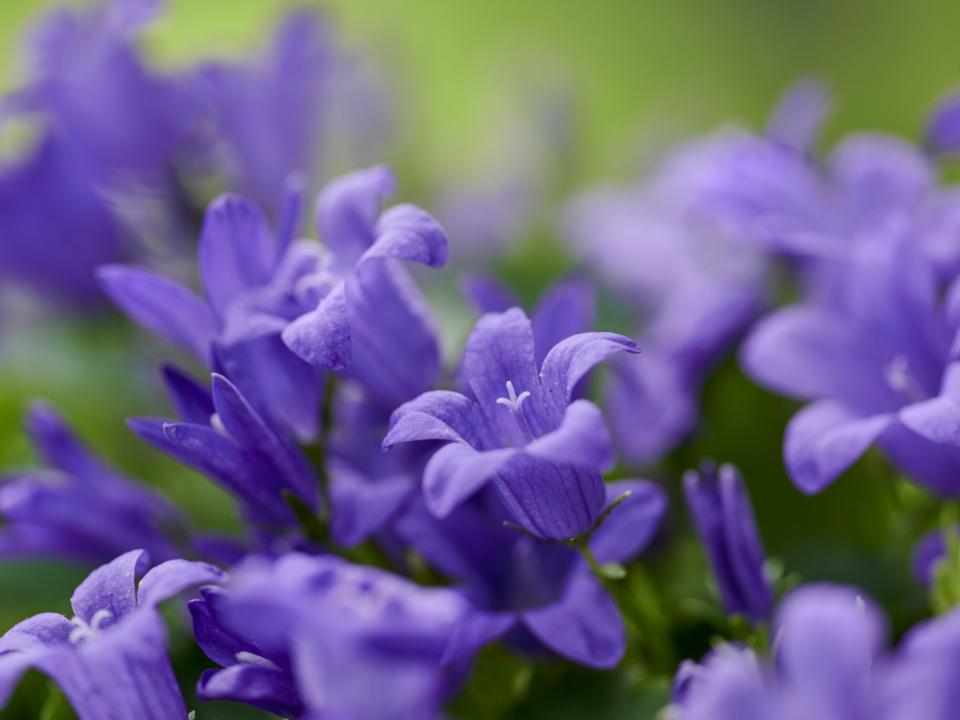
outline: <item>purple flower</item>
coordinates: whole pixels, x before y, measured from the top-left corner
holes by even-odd
[[[264,215],[251,201],[235,196],[223,196],[208,208],[200,241],[198,264],[206,302],[178,283],[142,269],[118,266],[102,268],[99,278],[109,296],[136,321],[232,379],[263,416],[303,441],[313,438],[318,430],[321,378],[312,365],[325,370],[340,370],[364,386],[377,401],[393,407],[433,384],[439,365],[437,343],[426,305],[406,271],[391,260],[400,258],[437,266],[446,260],[447,238],[427,213],[411,205],[397,205],[378,218],[381,202],[392,190],[394,181],[389,169],[378,167],[334,181],[319,197],[317,220],[326,249],[314,241],[294,241],[302,187],[290,183],[276,232],[271,232]],[[384,362],[383,352],[392,348],[391,362]]]
[[[941,300],[932,264],[922,256],[910,235],[894,229],[862,239],[849,256],[818,267],[822,292],[802,304],[776,312],[759,323],[742,350],[741,362],[748,374],[762,384],[781,393],[812,401],[790,421],[784,441],[785,462],[793,482],[806,493],[819,492],[849,467],[875,441],[897,467],[914,480],[944,494],[957,491],[960,450],[949,446],[949,422],[953,351],[951,345],[955,325],[949,297]]]
[[[718,468],[711,463],[704,463],[699,472],[689,470],[684,477],[684,488],[688,505],[698,534],[706,550],[723,603],[728,613],[743,615],[756,622],[766,620],[772,608],[772,589],[764,573],[764,555],[752,510],[739,473],[732,465],[723,465]]]
[[[165,650],[166,636],[164,624],[155,607],[161,602],[197,585],[224,582],[225,573],[208,564],[171,559],[147,572],[137,585],[135,578],[148,566],[146,553],[134,549],[92,572],[77,588],[70,601],[75,616],[71,619],[56,613],[41,613],[16,625],[0,638],[0,703],[5,703],[20,677],[28,668],[36,668],[52,678],[60,687],[81,720],[101,720],[105,718],[142,718],[160,720],[185,717],[187,712]]]
[[[569,243],[637,317],[646,318],[638,336],[645,350],[645,362],[635,363],[622,359],[613,363],[604,404],[620,454],[633,463],[650,462],[682,440],[697,423],[699,389],[711,368],[723,356],[758,313],[764,302],[763,280],[767,263],[762,255],[691,222],[677,212],[655,183],[594,191],[578,197],[565,211],[564,227]]]
[[[489,487],[439,521],[421,505],[414,506],[397,524],[396,533],[439,570],[461,582],[464,595],[471,601],[472,610],[457,629],[451,656],[468,656],[477,648],[499,637],[522,649],[546,649],[579,663],[604,669],[615,666],[623,656],[626,640],[619,609],[577,551],[562,544],[540,542],[503,524],[510,516],[494,490]],[[666,509],[666,497],[653,482],[627,479],[605,485],[606,506],[628,494],[589,538],[589,548],[599,564],[626,562],[642,552],[655,537]]]
[[[750,650],[726,645],[714,650],[699,667],[686,666],[678,677],[672,717],[682,720],[748,720],[820,718],[824,720],[873,720],[883,717],[882,684],[875,675],[885,637],[885,626],[880,612],[852,589],[838,586],[810,585],[791,592],[778,611],[774,635],[776,663],[768,667]]]
[[[212,120],[213,142],[219,151],[216,161],[226,174],[228,187],[251,197],[266,207],[273,207],[277,200],[277,190],[291,172],[302,171],[312,176],[317,164],[317,150],[323,135],[333,97],[333,80],[339,60],[330,28],[319,13],[304,10],[291,13],[284,19],[264,55],[252,61],[209,61],[193,71],[192,86],[197,101]]]
[[[9,278],[43,293],[44,298],[91,303],[99,299],[93,274],[97,265],[120,259],[132,250],[129,234],[122,229],[114,212],[116,206],[148,202],[166,205],[168,213],[175,214],[177,200],[172,181],[174,157],[186,144],[195,113],[175,82],[155,74],[144,66],[133,43],[133,31],[153,17],[151,12],[132,12],[133,1],[116,0],[87,11],[59,9],[46,15],[32,34],[27,84],[0,102],[0,122],[41,123],[38,141],[19,158],[0,170],[0,271]]]
[[[565,339],[548,351],[538,372],[533,331],[529,320],[518,307],[503,313],[482,316],[466,344],[461,372],[471,396],[449,391],[430,391],[396,409],[383,447],[414,441],[430,440],[447,442],[432,456],[424,472],[424,493],[428,509],[441,518],[492,480],[513,518],[532,534],[543,538],[567,540],[590,530],[604,507],[605,497],[600,471],[612,465],[613,455],[599,409],[587,400],[570,401],[573,388],[592,366],[619,351],[640,352],[631,339],[611,333],[582,333]]]
[[[931,151],[939,155],[953,155],[960,151],[960,95],[953,93],[940,100],[928,119],[925,135],[925,145]]]
[[[221,375],[213,374],[210,393],[190,377],[172,368],[165,368],[164,379],[172,401],[181,417],[180,421],[168,421],[158,418],[141,418],[128,421],[132,430],[155,447],[203,473],[219,484],[236,499],[245,518],[257,526],[277,528],[292,525],[296,519],[287,500],[288,493],[314,511],[319,508],[318,484],[311,467],[299,449],[290,439],[279,433],[261,416],[235,385]]]
[[[69,557],[85,562],[105,562],[128,550],[139,547],[145,548],[155,560],[162,561],[176,556],[178,552],[173,537],[184,532],[184,521],[177,510],[161,496],[119,474],[90,452],[52,408],[36,404],[30,411],[27,428],[33,443],[46,468],[22,472],[3,478],[0,488],[0,513],[3,523],[0,533],[0,554],[8,557],[39,556]]]
[[[353,565],[336,558],[289,554],[271,563],[254,558],[235,572],[235,584],[226,593],[207,593],[203,605],[192,609],[198,638],[208,655],[226,669],[205,673],[198,690],[204,697],[232,699],[278,710],[283,707],[296,717],[329,717],[374,720],[397,717],[440,718],[440,705],[452,689],[450,670],[442,666],[454,629],[464,616],[465,603],[455,591],[438,588],[421,588],[389,573],[369,567]]]
[[[202,599],[191,600],[188,606],[192,619],[195,638],[206,655],[224,669],[205,670],[198,683],[198,695],[205,700],[231,700],[252,705],[283,717],[300,717],[305,713],[291,668],[291,659],[286,652],[267,653],[245,636],[243,625],[235,626],[229,613],[231,597],[229,592],[215,587],[201,588]]]

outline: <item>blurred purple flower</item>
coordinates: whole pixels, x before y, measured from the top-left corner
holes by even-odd
[[[473,608],[456,633],[452,654],[469,654],[477,648],[500,637],[521,648],[545,648],[583,665],[606,668],[616,666],[625,651],[625,633],[619,609],[577,551],[561,544],[540,542],[503,524],[511,515],[489,487],[439,521],[418,504],[397,523],[396,532],[431,564],[460,583]],[[588,541],[590,549],[599,564],[627,562],[645,549],[657,534],[666,508],[666,499],[659,487],[647,481],[625,480],[605,485],[605,504],[609,505],[629,491],[629,496],[610,512]]]
[[[590,530],[604,506],[603,482],[599,473],[613,464],[613,454],[599,409],[587,400],[570,401],[576,383],[597,363],[616,352],[640,352],[631,339],[611,333],[583,333],[566,338],[547,352],[538,372],[534,336],[530,321],[518,307],[499,314],[487,314],[479,320],[465,347],[462,374],[471,396],[449,391],[430,391],[396,409],[383,447],[414,441],[430,440],[447,442],[431,458],[424,472],[424,493],[428,509],[441,518],[492,480],[515,520],[531,533],[542,538],[567,540]]]
[[[0,555],[12,558],[27,556],[67,557],[85,562],[105,562],[133,548],[145,548],[156,561],[163,561],[178,555],[175,537],[185,534],[185,520],[166,499],[118,473],[98,458],[77,438],[59,415],[50,407],[35,404],[30,410],[27,428],[35,449],[46,467],[40,470],[20,472],[0,480]]]
[[[774,632],[776,661],[772,667],[764,665],[751,650],[725,644],[714,650],[700,666],[687,664],[677,678],[672,716],[679,720],[749,720],[818,718],[824,720],[875,720],[883,717],[883,687],[876,668],[885,637],[885,624],[879,611],[853,589],[839,586],[808,585],[792,592],[783,602],[777,614]]]
[[[442,664],[454,630],[467,609],[459,594],[443,588],[422,588],[382,570],[350,564],[337,558],[288,554],[271,563],[253,558],[235,571],[235,584],[223,595],[207,594],[206,603],[215,600],[213,621],[203,616],[195,626],[211,658],[228,666],[223,670],[206,673],[201,681],[200,693],[208,697],[228,698],[263,706],[264,702],[281,702],[289,709],[306,708],[296,717],[330,717],[375,720],[399,717],[440,718],[440,705],[454,688],[455,672]],[[289,693],[288,679],[293,681],[296,693]],[[237,675],[246,675],[244,682],[234,682]]]
[[[751,506],[739,472],[732,465],[723,465],[718,468],[711,463],[704,463],[699,472],[689,470],[684,477],[684,488],[688,505],[697,532],[706,550],[723,603],[728,613],[744,615],[755,622],[764,621],[769,617],[773,601],[771,586],[764,574],[764,554]]]
[[[959,491],[960,450],[943,443],[949,441],[954,350],[951,346],[957,325],[948,299],[940,299],[934,269],[918,250],[913,236],[895,228],[857,242],[848,256],[819,267],[821,285],[827,290],[795,307],[777,311],[758,324],[742,349],[741,362],[748,374],[763,385],[787,395],[813,401],[790,421],[784,441],[785,462],[793,482],[806,493],[818,492],[834,480],[876,442],[898,468],[914,480],[944,494]]]
[[[0,638],[0,704],[5,704],[21,675],[33,667],[55,680],[81,720],[100,720],[104,718],[143,718],[161,720],[186,717],[187,711],[165,650],[166,638],[165,625],[155,606],[193,586],[223,582],[226,574],[209,564],[170,559],[147,572],[137,585],[135,578],[148,566],[145,552],[134,549],[92,572],[77,588],[70,601],[75,616],[71,619],[55,613],[41,613],[16,625]]]

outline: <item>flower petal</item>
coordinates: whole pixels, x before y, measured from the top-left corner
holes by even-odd
[[[524,452],[532,456],[558,463],[567,463],[599,472],[610,469],[615,461],[609,435],[602,415],[598,407],[588,400],[577,400],[568,406],[559,428],[536,439],[524,448]]]
[[[169,397],[179,417],[186,422],[201,424],[209,423],[211,415],[215,412],[210,392],[195,379],[178,368],[170,365],[164,365],[161,369],[162,378]]]
[[[392,171],[387,166],[376,166],[371,168],[354,172],[335,179],[326,185],[319,197],[316,210],[316,222],[321,241],[335,254],[337,266],[341,271],[351,267],[374,242],[376,223],[384,200],[396,191],[396,181]]]
[[[408,204],[401,204],[388,209],[380,218],[376,228],[377,236],[372,246],[364,252],[361,262],[377,258],[396,258],[435,267],[443,266],[447,261],[449,253],[449,243],[445,232],[436,220],[421,208]]]
[[[71,605],[75,614],[88,623],[99,610],[109,610],[115,623],[133,612],[137,606],[136,593],[136,577],[149,565],[149,559],[143,550],[132,550],[93,571],[76,589],[71,598]]]
[[[221,196],[210,205],[206,212],[198,250],[198,263],[205,294],[220,317],[225,318],[230,303],[245,290],[257,287],[267,282],[274,263],[273,241],[266,219],[258,206],[250,200],[236,195],[226,194]]]
[[[139,606],[153,606],[183,592],[189,588],[201,585],[220,584],[227,580],[226,572],[208,563],[177,559],[173,559],[160,564],[149,570],[139,583],[137,601]]]
[[[598,581],[583,567],[573,572],[566,591],[559,602],[539,609],[523,613],[522,621],[541,642],[554,651],[573,661],[595,668],[614,668],[623,657],[626,646],[625,632],[620,612],[616,604]]]
[[[195,357],[207,365],[210,361],[211,344],[217,329],[215,319],[207,303],[183,285],[145,269],[119,265],[108,265],[97,270],[97,278],[104,291],[119,308],[141,326]]]
[[[606,484],[606,501],[607,507],[628,491],[630,496],[611,512],[594,532],[590,540],[590,547],[597,560],[602,563],[627,562],[644,550],[658,533],[667,508],[667,499],[662,489],[653,482],[642,480],[623,480]]]
[[[574,335],[565,339],[549,350],[543,362],[540,374],[545,392],[551,399],[555,406],[561,408],[566,406],[578,381],[594,366],[615,353],[624,351],[635,355],[641,351],[633,341],[622,335],[605,332],[593,332]]]
[[[593,326],[596,309],[595,288],[585,277],[573,276],[554,283],[545,291],[533,311],[531,318],[534,333],[537,365],[541,365],[548,351],[563,340],[576,334],[588,332]]]
[[[293,678],[289,673],[277,668],[251,664],[237,664],[221,670],[206,670],[200,677],[197,687],[198,696],[205,700],[229,700],[250,705],[282,717],[302,717],[303,710]]]
[[[860,417],[835,401],[823,400],[811,404],[799,411],[789,423],[784,437],[784,457],[792,481],[803,492],[812,494],[821,491],[856,461],[867,449],[894,421],[893,416],[888,414]]]
[[[520,452],[496,472],[495,484],[506,507],[517,522],[531,534],[544,539],[567,541],[590,530],[604,504],[605,494],[603,481],[598,472],[581,468],[567,463],[556,463]]]
[[[429,511],[438,517],[444,517],[487,483],[509,459],[517,453],[516,449],[509,448],[480,452],[463,443],[456,442],[447,445],[439,449],[428,462],[424,472],[423,482],[424,498]]]
[[[314,310],[301,316],[286,326],[282,333],[282,340],[290,350],[308,363],[325,370],[339,370],[348,365],[352,357],[350,317],[346,299],[345,285],[341,282],[325,296]]]
[[[476,403],[471,399],[457,392],[441,390],[427,392],[397,408],[391,415],[389,431],[382,444],[385,449],[400,443],[427,440],[441,440],[467,443],[477,449],[487,447],[488,433],[482,433],[486,420]]]

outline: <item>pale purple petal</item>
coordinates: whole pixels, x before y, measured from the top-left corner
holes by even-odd
[[[596,293],[594,287],[585,277],[573,276],[555,283],[544,292],[532,313],[531,320],[534,332],[537,363],[540,367],[549,350],[568,337],[591,330],[596,312]]]
[[[289,349],[305,361],[324,370],[340,370],[349,364],[352,356],[350,318],[346,297],[345,283],[340,283],[322,299],[316,309],[303,315],[287,325],[282,334],[283,341]]]
[[[802,492],[813,493],[821,491],[855,462],[881,435],[894,421],[893,416],[888,414],[862,417],[838,403],[830,400],[822,400],[811,404],[799,411],[788,424],[784,439],[784,459],[792,481]]]
[[[613,668],[619,663],[626,649],[625,631],[618,607],[597,580],[583,567],[573,573],[563,597],[558,603],[523,613],[522,621],[541,642],[552,650],[571,660],[594,668]]]
[[[479,452],[466,444],[454,442],[439,449],[429,461],[424,472],[423,482],[424,496],[429,511],[439,517],[443,517],[489,482],[507,461],[517,453],[516,449],[509,448]]]
[[[220,569],[210,564],[180,559],[173,559],[160,564],[148,571],[138,585],[137,602],[139,606],[153,606],[192,587],[210,584],[220,584],[226,581],[227,575]]]
[[[101,610],[110,611],[113,622],[118,622],[134,611],[137,605],[136,592],[136,578],[148,565],[148,559],[143,550],[132,550],[95,570],[77,587],[71,599],[71,605],[75,614],[89,623],[94,614]]]
[[[144,269],[119,265],[102,266],[96,274],[104,291],[118,307],[141,326],[195,357],[207,365],[210,361],[211,345],[217,329],[216,321],[208,305],[189,289],[174,281]]]
[[[559,463],[567,463],[598,471],[610,470],[615,461],[610,439],[602,414],[597,406],[587,400],[577,400],[568,406],[560,426],[555,430],[536,439],[524,448],[524,452],[535,457]]]
[[[352,266],[373,243],[376,236],[376,224],[384,200],[395,192],[396,181],[391,170],[383,165],[354,172],[331,181],[323,190],[318,200],[316,212],[316,222],[320,238],[336,257],[337,266],[344,270]]]
[[[626,493],[631,493],[604,520],[590,537],[590,547],[594,555],[600,563],[627,562],[642,552],[652,541],[659,531],[667,508],[667,499],[663,490],[652,482],[641,480],[624,480],[605,484],[607,507]]]
[[[567,338],[549,350],[543,362],[540,374],[545,391],[557,408],[566,406],[578,381],[594,366],[621,351],[633,354],[641,352],[634,342],[625,336],[613,333],[594,332],[592,333],[581,333]]]
[[[427,392],[397,408],[390,418],[390,429],[383,442],[383,447],[388,448],[399,443],[427,440],[441,440],[467,443],[477,449],[486,449],[489,433],[482,432],[487,421],[474,400],[459,393],[443,390],[436,390]]]
[[[401,204],[388,209],[379,219],[376,231],[377,237],[372,246],[364,252],[360,262],[378,258],[393,258],[415,262],[433,267],[440,267],[446,263],[449,253],[449,244],[444,230],[435,219],[423,210],[413,205]]]

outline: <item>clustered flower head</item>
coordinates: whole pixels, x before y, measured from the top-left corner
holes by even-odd
[[[70,598],[71,617],[48,611],[19,622],[0,637],[0,703],[9,703],[29,668],[48,675],[81,720],[174,719],[221,701],[303,720],[442,719],[494,668],[514,675],[494,687],[508,702],[522,697],[541,668],[627,669],[625,685],[660,688],[659,705],[670,720],[947,720],[955,717],[960,649],[960,463],[960,192],[940,180],[940,165],[960,151],[960,100],[948,97],[932,114],[922,144],[879,134],[851,135],[823,154],[819,134],[830,100],[820,84],[805,80],[787,92],[764,131],[728,130],[674,148],[640,181],[585,190],[553,210],[553,230],[579,266],[524,310],[526,293],[468,262],[440,271],[456,253],[458,238],[421,206],[403,201],[404,180],[377,164],[319,182],[324,108],[338,95],[365,92],[342,83],[334,34],[310,12],[290,15],[263,57],[251,62],[212,60],[173,75],[157,72],[140,56],[134,36],[159,11],[159,2],[112,0],[90,10],[53,12],[33,36],[29,80],[0,104],[0,122],[38,113],[45,118],[36,144],[0,172],[0,271],[49,296],[74,301],[103,297],[171,350],[155,376],[170,402],[166,417],[129,417],[128,430],[157,451],[219,486],[232,501],[242,532],[213,533],[166,498],[102,460],[50,405],[36,403],[25,424],[40,465],[0,476],[0,558],[64,559],[92,570]],[[901,544],[917,543],[918,581],[902,561],[904,581],[929,586],[939,617],[921,620],[892,647],[884,610],[862,589],[794,568],[761,540],[763,502],[756,516],[747,489],[767,479],[692,454],[703,426],[739,423],[738,408],[704,409],[701,394],[731,357],[756,385],[802,402],[783,430],[782,460],[799,508],[871,454],[877,476],[926,509],[901,508]],[[482,234],[526,226],[527,196],[498,204],[451,184],[460,223],[482,208]],[[431,300],[454,287],[471,326],[459,332]],[[192,228],[198,187],[213,176],[221,190]],[[516,175],[537,178],[526,157]],[[438,293],[437,275],[455,276]]]

